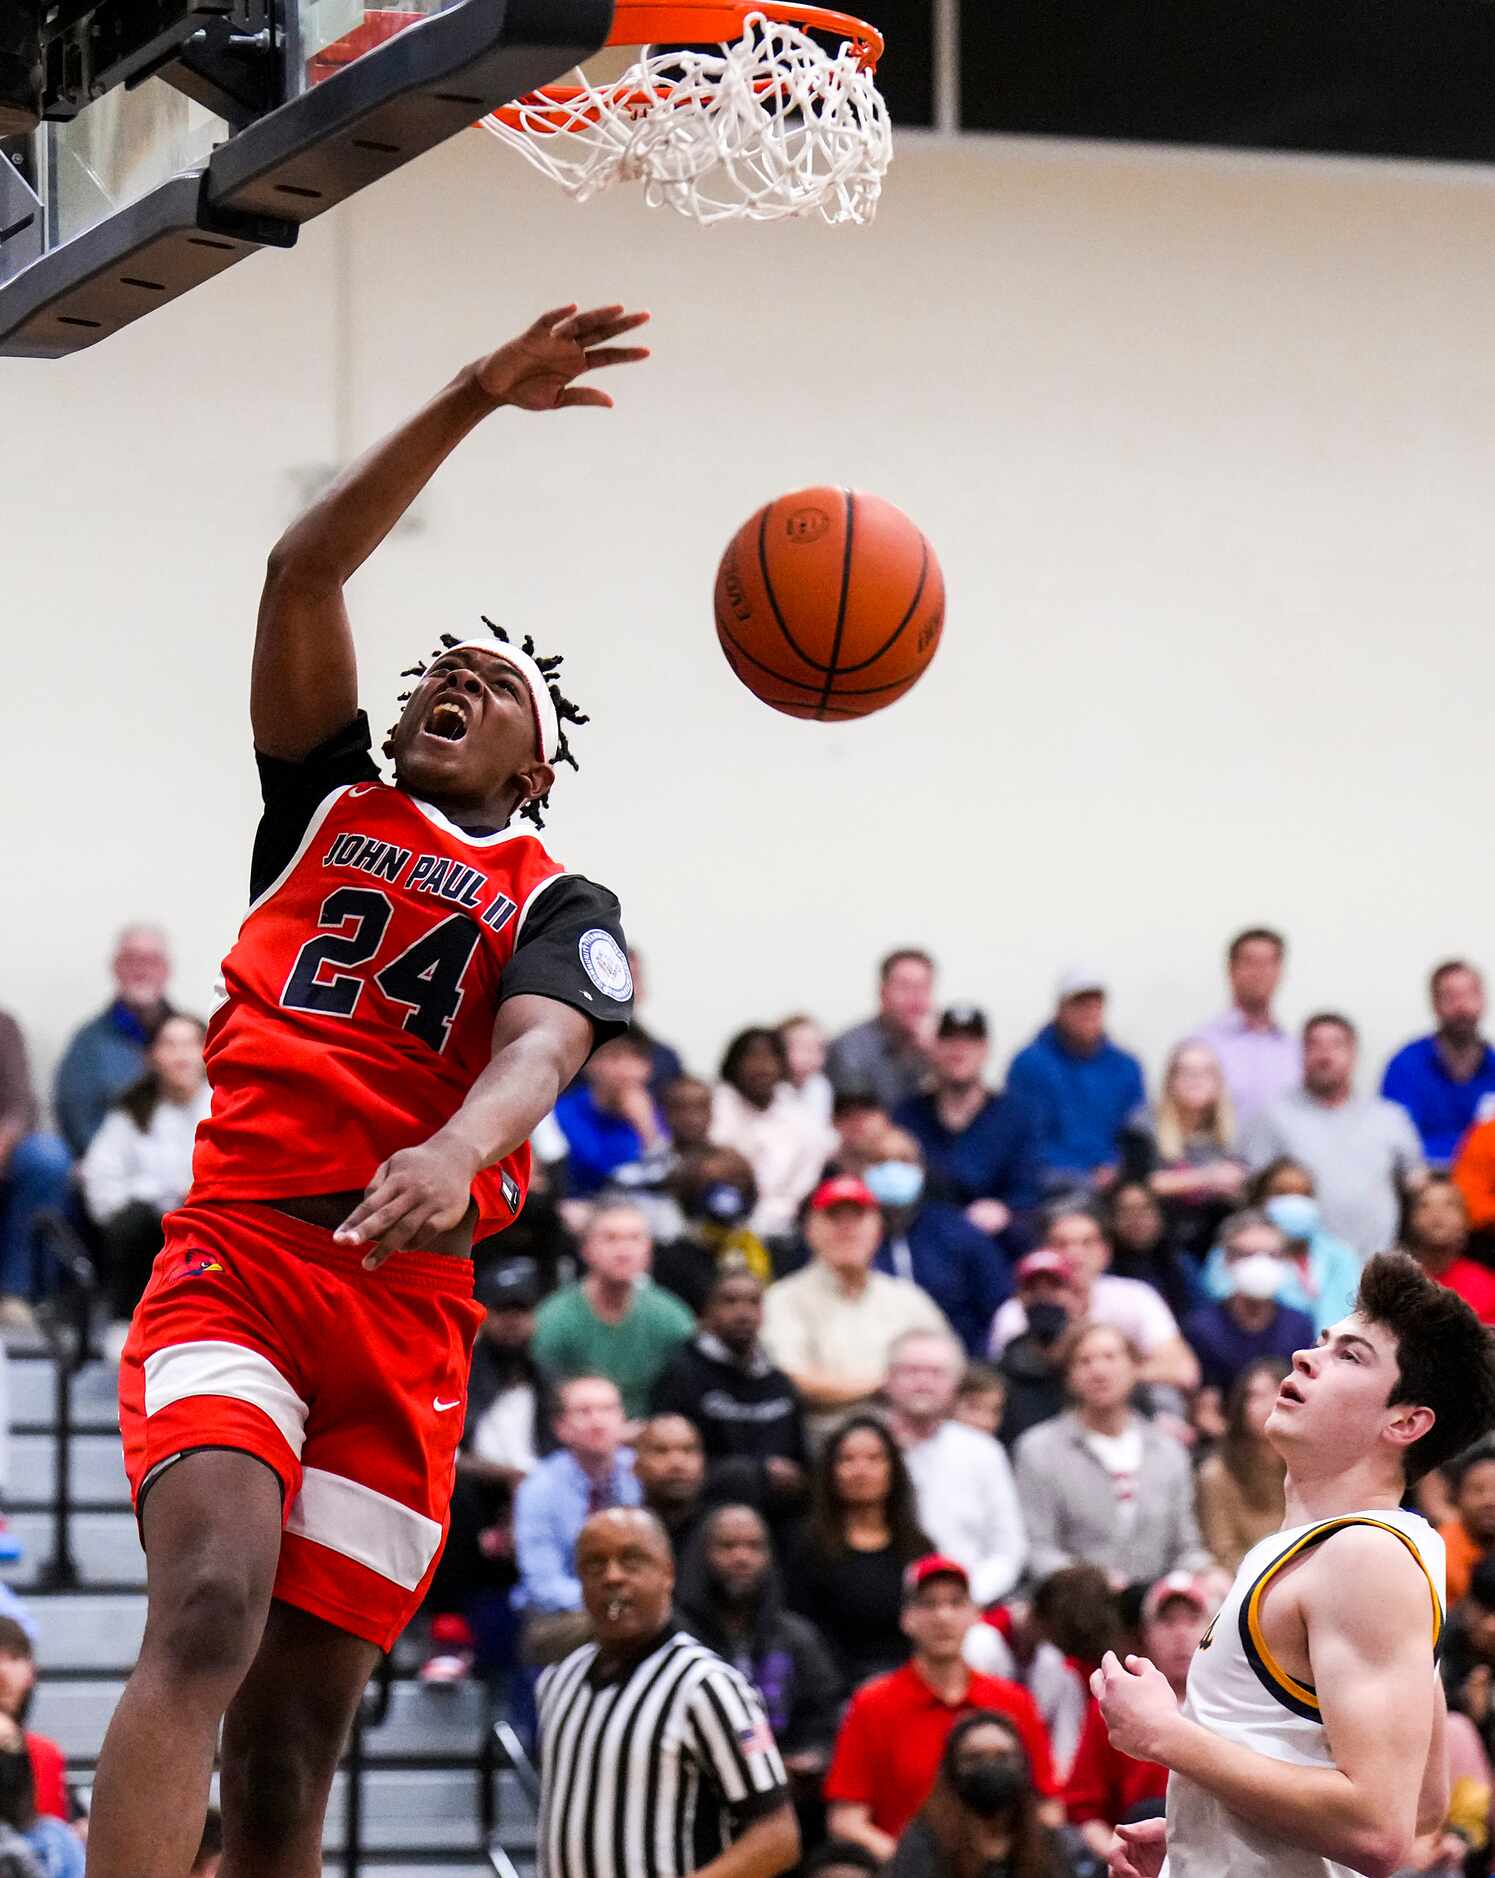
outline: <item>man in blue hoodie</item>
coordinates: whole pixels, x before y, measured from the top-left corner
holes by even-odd
[[[1105,987],[1101,975],[1089,968],[1066,969],[1058,984],[1056,1017],[1013,1060],[1006,1079],[1007,1098],[1028,1116],[1038,1148],[1041,1184],[1048,1194],[1076,1189],[1103,1191],[1115,1181],[1119,1157],[1119,1138],[1126,1122],[1145,1102],[1143,1073],[1138,1060],[1112,1043],[1105,1034]]]

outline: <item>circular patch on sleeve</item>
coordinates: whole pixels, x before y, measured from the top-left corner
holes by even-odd
[[[580,959],[587,976],[603,995],[615,1001],[626,1002],[632,998],[634,989],[631,971],[626,956],[611,933],[604,929],[594,928],[584,932],[579,943]]]

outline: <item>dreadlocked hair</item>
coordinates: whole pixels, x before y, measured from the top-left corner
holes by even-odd
[[[563,663],[564,655],[539,656],[531,636],[526,634],[519,649],[533,661],[544,677],[547,690],[558,719],[558,738],[554,762],[568,764],[574,771],[579,768],[570,746],[565,725],[586,725],[591,719],[562,694],[553,675]],[[544,827],[543,811],[549,807],[549,791],[522,804],[519,813],[540,828]],[[501,644],[512,644],[506,630],[485,615],[479,616]],[[399,675],[417,679],[425,677],[429,662],[420,661]],[[442,651],[453,649],[463,642],[451,633],[441,633]],[[400,694],[397,702],[404,705],[413,694],[413,689]],[[431,656],[433,660],[442,656],[438,651]],[[395,736],[392,728],[388,738]]]

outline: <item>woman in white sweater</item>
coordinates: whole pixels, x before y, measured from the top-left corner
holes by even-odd
[[[110,1345],[118,1343],[149,1278],[151,1265],[162,1245],[162,1217],[180,1205],[190,1185],[195,1128],[208,1112],[210,1096],[203,1065],[204,1026],[197,1018],[176,1012],[162,1020],[149,1045],[147,1074],[115,1101],[78,1167],[86,1205],[101,1237],[113,1330]]]

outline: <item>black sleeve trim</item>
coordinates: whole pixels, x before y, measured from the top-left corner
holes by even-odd
[[[779,1786],[769,1791],[749,1794],[740,1802],[730,1804],[727,1809],[734,1823],[740,1827],[756,1823],[781,1809],[791,1805],[789,1790],[784,1786]]]
[[[371,755],[372,740],[367,718],[361,710],[353,719],[300,760],[286,760],[255,751],[264,808],[255,838],[250,873],[250,898],[255,899],[275,881],[295,854],[316,810],[334,789],[350,783],[380,780],[380,772]]]
[[[499,991],[500,1003],[520,994],[547,997],[577,1009],[593,1022],[594,1048],[629,1029],[633,1008],[632,982],[626,966],[627,947],[618,900],[611,891],[581,876],[563,876],[541,889],[523,923],[512,960],[504,972]]]

